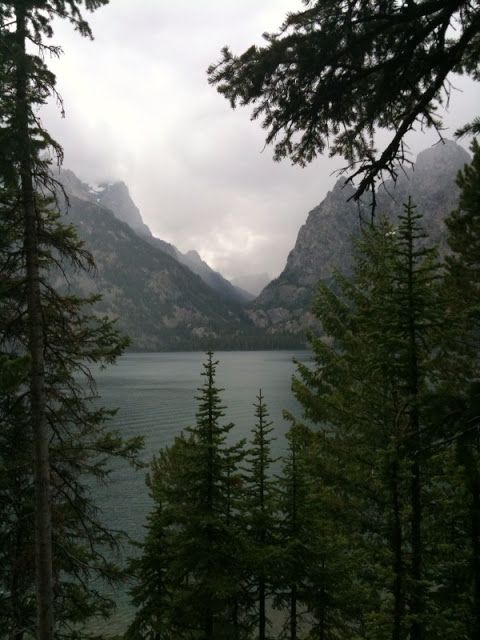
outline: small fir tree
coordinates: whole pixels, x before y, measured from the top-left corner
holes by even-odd
[[[227,443],[227,437],[233,425],[220,423],[225,414],[220,399],[221,390],[215,386],[216,367],[218,363],[210,351],[203,367],[204,385],[199,389],[196,425],[187,429],[185,437],[169,454],[161,454],[162,468],[175,459],[175,467],[162,477],[154,463],[151,479],[151,491],[157,506],[149,521],[147,537],[144,546],[138,585],[134,592],[135,602],[140,608],[135,628],[156,629],[157,621],[162,621],[164,637],[215,640],[242,637],[242,613],[239,609],[244,588],[242,582],[244,575],[243,552],[237,508],[241,479],[237,466],[242,456],[241,445],[231,446]],[[150,575],[165,576],[155,588],[150,579]]]
[[[272,591],[272,577],[277,560],[278,550],[276,539],[278,527],[278,519],[275,483],[272,473],[272,465],[274,461],[271,454],[272,433],[273,429],[261,389],[260,389],[254,406],[256,423],[252,431],[251,445],[247,453],[247,464],[244,491],[245,495],[244,514],[247,530],[250,579],[256,605],[255,626],[258,630],[258,640],[266,640],[270,623],[267,616],[266,603]]]

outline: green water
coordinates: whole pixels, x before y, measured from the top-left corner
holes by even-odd
[[[195,396],[197,388],[202,384],[201,372],[205,354],[195,353],[169,353],[127,354],[114,366],[97,374],[98,389],[104,406],[118,408],[118,412],[111,424],[125,436],[144,435],[145,447],[142,456],[145,462],[150,461],[160,448],[171,443],[176,435],[194,422],[196,407]],[[283,408],[300,415],[300,409],[290,391],[291,377],[295,370],[292,358],[308,362],[312,356],[306,351],[257,351],[253,352],[221,352],[216,354],[219,364],[217,371],[217,386],[224,388],[222,399],[225,406],[225,422],[233,422],[235,426],[230,433],[233,441],[248,438],[254,422],[252,406],[261,387],[275,427],[276,440],[272,447],[274,456],[281,455],[285,448],[284,434],[289,427],[282,417]],[[110,485],[95,488],[96,500],[104,515],[104,520],[110,527],[124,530],[135,540],[142,540],[146,515],[152,506],[144,481],[145,472],[135,472],[125,463],[120,463],[113,469]],[[113,595],[118,604],[114,618],[105,625],[96,625],[96,630],[117,634],[124,630],[131,616],[127,593],[122,589]],[[129,556],[133,551],[126,549],[123,556]]]

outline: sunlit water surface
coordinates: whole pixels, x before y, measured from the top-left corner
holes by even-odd
[[[111,424],[125,437],[144,435],[145,447],[141,457],[147,464],[161,448],[172,443],[175,436],[195,422],[197,388],[204,382],[201,373],[205,354],[194,352],[190,353],[131,353],[120,358],[117,364],[95,374],[103,406],[119,409]],[[248,438],[255,421],[253,403],[261,387],[274,427],[275,442],[272,447],[274,456],[280,456],[285,450],[285,434],[289,424],[282,418],[282,410],[287,409],[299,415],[301,411],[290,390],[292,376],[295,370],[293,358],[306,363],[312,358],[308,351],[258,351],[254,352],[221,352],[216,354],[219,364],[217,370],[217,386],[224,389],[221,395],[225,410],[225,423],[233,422],[235,426],[229,434],[232,441]],[[109,485],[95,487],[96,502],[104,514],[103,520],[112,528],[124,530],[133,540],[143,539],[146,516],[152,506],[144,480],[146,471],[135,471],[124,462],[114,465]],[[96,630],[112,634],[124,631],[132,615],[127,590],[122,587],[114,595],[118,608],[112,620],[94,625]],[[136,552],[126,547],[123,552],[124,558]]]

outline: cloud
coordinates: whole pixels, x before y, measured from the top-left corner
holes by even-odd
[[[54,104],[46,106],[43,121],[65,148],[65,166],[74,170],[83,180],[124,179],[146,222],[155,234],[185,250],[194,248],[215,267],[230,277],[257,272],[279,273],[309,210],[319,203],[336,179],[331,173],[342,166],[342,159],[321,158],[305,169],[272,161],[271,149],[264,150],[264,134],[258,123],[250,123],[248,110],[231,110],[227,102],[207,83],[206,67],[219,58],[221,46],[228,43],[234,51],[241,51],[254,42],[260,42],[263,31],[276,31],[287,11],[302,7],[301,0],[206,0],[202,2],[154,0],[115,0],[91,16],[95,41],[83,39],[66,24],[56,23],[55,41],[64,48],[65,55],[52,63],[66,107],[67,118],[62,121]],[[472,117],[480,100],[479,85],[464,79],[460,81],[464,93],[453,96],[447,120],[454,128]],[[433,135],[411,137],[414,153],[435,141]]]

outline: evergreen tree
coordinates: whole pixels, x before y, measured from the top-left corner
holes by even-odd
[[[280,483],[279,508],[281,513],[280,542],[282,553],[279,559],[280,568],[276,577],[277,587],[275,606],[286,612],[284,635],[290,640],[297,640],[301,628],[302,606],[305,600],[305,593],[310,567],[314,562],[311,551],[311,503],[309,495],[309,480],[305,465],[305,452],[311,439],[311,432],[302,425],[294,425],[287,435],[288,449],[284,462]]]
[[[127,342],[119,335],[111,321],[93,316],[89,311],[91,300],[83,300],[71,294],[61,295],[45,282],[42,301],[45,321],[48,325],[44,350],[45,364],[46,419],[49,430],[50,494],[52,509],[54,604],[57,613],[55,628],[58,633],[80,636],[80,626],[91,616],[105,615],[112,610],[113,602],[101,595],[93,580],[94,576],[114,583],[121,578],[121,571],[105,554],[105,549],[116,550],[122,538],[103,526],[92,496],[92,480],[104,481],[108,476],[108,459],[114,455],[134,462],[142,439],[123,440],[116,433],[108,430],[107,423],[113,412],[99,407],[90,366],[112,362]],[[0,245],[0,268],[2,272],[2,302],[0,306],[0,419],[2,426],[0,438],[0,536],[2,552],[2,567],[0,574],[0,617],[0,637],[21,637],[27,633],[34,634],[34,520],[33,438],[28,393],[30,358],[25,349],[28,331],[25,298],[24,254],[21,248],[21,239],[14,242],[12,218],[4,224],[2,218],[0,227],[7,227],[9,241]],[[47,264],[52,260],[57,264],[89,262],[91,258],[76,238],[74,230],[62,224],[53,210],[46,210],[39,226],[43,239],[51,239],[52,250],[43,245],[43,258]]]
[[[254,406],[256,423],[253,430],[251,445],[247,453],[248,464],[244,490],[246,497],[244,520],[247,526],[248,538],[249,568],[252,575],[252,584],[256,605],[255,621],[259,640],[266,640],[269,623],[266,611],[267,598],[271,596],[272,584],[272,577],[277,559],[276,535],[278,527],[278,515],[276,511],[276,494],[274,480],[272,476],[272,464],[274,460],[271,455],[272,425],[262,392],[260,389]]]
[[[454,499],[456,479],[450,480],[445,472],[449,465],[447,452],[433,453],[435,443],[446,435],[445,421],[431,410],[444,390],[446,339],[451,333],[445,319],[448,306],[440,285],[441,272],[434,251],[425,247],[418,215],[409,202],[396,230],[385,222],[366,230],[358,250],[352,279],[337,277],[341,296],[322,286],[315,309],[327,337],[312,339],[316,362],[314,370],[300,364],[294,387],[295,394],[304,407],[306,417],[321,426],[317,439],[320,458],[316,473],[326,492],[334,492],[341,501],[342,509],[330,512],[337,529],[348,537],[351,561],[346,565],[363,606],[361,611],[347,611],[344,620],[351,620],[349,637],[363,637],[422,638],[443,628],[444,637],[459,637],[465,630],[460,613],[453,624],[438,606],[441,578],[447,562],[438,550],[453,544],[448,532],[432,524],[436,517],[449,518],[437,506]],[[449,359],[451,369],[459,361],[455,353]],[[349,531],[343,518],[350,520]]]
[[[422,408],[422,397],[427,391],[428,385],[435,382],[434,356],[437,345],[433,343],[441,311],[443,306],[436,281],[439,277],[439,267],[434,261],[436,256],[420,244],[425,235],[418,223],[421,217],[409,201],[400,220],[395,256],[396,265],[394,283],[396,288],[393,312],[396,307],[399,336],[405,346],[398,353],[406,403],[407,425],[407,454],[411,459],[411,564],[412,592],[410,606],[412,623],[410,632],[412,640],[422,640],[425,636],[425,624],[422,617],[425,607],[425,599],[422,521],[422,451],[432,438],[432,428],[425,421],[425,412]]]
[[[479,79],[478,67],[480,22],[477,5],[466,0],[454,3],[443,0],[423,2],[386,0],[355,3],[350,0],[304,0],[305,8],[288,14],[278,32],[264,35],[265,46],[250,46],[242,55],[234,56],[227,47],[223,49],[221,61],[209,68],[210,80],[235,108],[236,104],[254,106],[252,119],[260,119],[267,132],[266,142],[274,144],[276,160],[289,156],[294,163],[305,165],[328,149],[330,155],[344,156],[351,181],[357,176],[361,178],[355,194],[356,200],[369,188],[374,196],[375,178],[385,172],[395,179],[398,173],[398,162],[408,161],[407,148],[404,141],[406,134],[417,126],[435,128],[441,137],[441,120],[437,111],[450,94],[449,73],[454,72],[469,75],[475,80]],[[390,140],[380,154],[374,146],[373,132],[380,127],[391,132]],[[479,130],[478,118],[459,133]]]
[[[51,96],[57,97],[54,75],[45,64],[46,54],[59,55],[60,49],[50,43],[53,17],[67,18],[84,37],[92,35],[80,9],[91,11],[105,4],[107,0],[18,1],[0,4],[0,137],[0,258],[2,267],[0,313],[1,375],[15,381],[1,387],[2,455],[0,474],[2,521],[0,532],[3,541],[2,596],[7,605],[0,613],[6,618],[0,634],[18,638],[34,633],[32,615],[37,614],[36,635],[42,639],[52,639],[54,632],[79,636],[83,621],[91,615],[106,615],[113,604],[99,593],[90,580],[95,573],[109,580],[118,580],[121,571],[105,556],[105,550],[118,546],[118,537],[102,526],[86,480],[86,474],[102,480],[108,475],[107,460],[110,455],[134,459],[140,441],[124,441],[105,427],[111,412],[95,407],[96,391],[89,365],[111,363],[126,345],[111,321],[93,316],[88,309],[93,299],[83,300],[70,293],[61,296],[51,285],[54,275],[64,275],[64,265],[92,269],[92,259],[77,238],[71,226],[60,223],[58,209],[58,187],[50,174],[50,157],[55,156],[61,161],[63,151],[42,126],[37,111]],[[38,54],[26,47],[32,41]],[[35,583],[35,607],[32,589]]]
[[[479,297],[480,265],[480,146],[475,139],[471,147],[473,155],[472,163],[459,172],[457,183],[461,190],[458,208],[448,217],[446,222],[449,232],[448,242],[452,253],[447,256],[446,293],[450,303],[449,321],[456,329],[449,344],[461,357],[460,365],[463,371],[470,369],[470,376],[457,376],[456,384],[449,383],[448,392],[450,415],[454,417],[445,445],[456,444],[458,460],[461,466],[466,496],[466,509],[463,520],[469,522],[466,535],[470,542],[470,550],[467,577],[468,589],[471,595],[469,637],[474,638],[480,634],[480,458],[479,425],[480,389],[478,383],[480,347],[478,337],[480,314]],[[471,384],[465,384],[469,378]],[[455,399],[452,407],[452,395]]]
[[[147,519],[147,534],[144,541],[138,544],[142,556],[131,559],[130,570],[135,580],[135,586],[131,589],[132,601],[135,607],[135,617],[126,634],[126,638],[133,640],[148,638],[152,640],[169,640],[177,637],[179,624],[176,618],[182,612],[175,612],[173,605],[173,597],[178,586],[172,578],[174,565],[176,561],[175,523],[176,505],[180,499],[184,489],[179,483],[182,476],[178,471],[183,462],[184,449],[191,444],[182,436],[176,438],[173,445],[160,451],[159,456],[152,461],[151,470],[145,479],[155,506]]]
[[[187,429],[186,434],[171,450],[160,457],[161,465],[154,463],[151,479],[151,488],[156,506],[150,519],[140,567],[139,585],[134,592],[135,601],[140,608],[132,633],[137,629],[147,628],[163,635],[151,636],[212,640],[243,637],[242,612],[237,609],[242,598],[244,569],[242,560],[243,548],[237,516],[238,493],[241,482],[240,472],[236,469],[241,457],[240,445],[230,446],[226,441],[233,424],[222,425],[221,420],[225,414],[220,399],[221,390],[215,386],[216,364],[210,351],[203,367],[204,385],[199,389],[196,425]],[[154,587],[155,577],[160,575],[165,576]],[[165,472],[167,463],[171,471]]]
[[[448,241],[452,254],[447,257],[447,263],[449,270],[448,276],[452,282],[452,290],[455,295],[458,291],[456,304],[463,304],[468,313],[468,321],[471,327],[478,324],[480,316],[479,307],[480,257],[480,144],[475,139],[471,146],[473,157],[470,165],[466,165],[463,171],[459,172],[457,184],[461,190],[458,207],[446,220],[447,227],[449,231]]]

